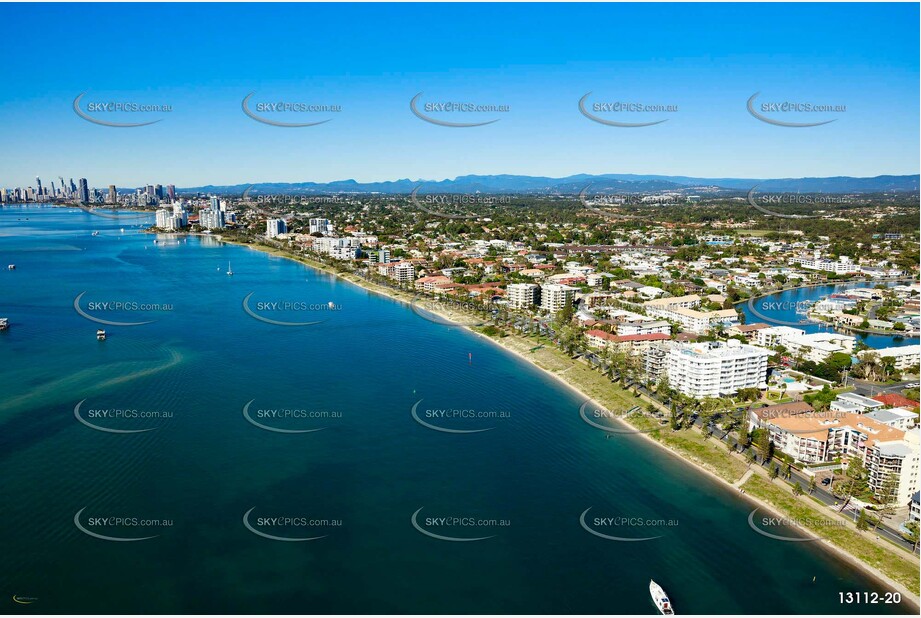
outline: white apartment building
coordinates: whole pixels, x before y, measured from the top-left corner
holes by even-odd
[[[310,218],[308,222],[309,229],[309,233],[320,233],[326,235],[333,233],[334,230],[332,225],[328,219],[322,218]]]
[[[287,227],[285,221],[281,219],[268,219],[266,222],[267,227],[266,234],[266,238],[274,238],[287,233]]]
[[[199,226],[205,229],[220,229],[224,227],[225,223],[225,219],[224,212],[220,210],[208,209],[203,209],[199,211]]]
[[[669,351],[666,370],[670,384],[674,388],[687,395],[695,398],[720,397],[731,395],[745,388],[767,389],[767,360],[772,355],[770,351],[758,347],[742,344],[736,339],[726,342],[707,342],[676,345]]]
[[[730,327],[739,323],[738,314],[735,309],[730,309],[711,311],[700,311],[695,308],[700,305],[701,298],[697,295],[689,295],[681,297],[673,297],[647,301],[644,306],[648,315],[658,317],[678,323],[683,330],[696,333],[705,333],[719,325]]]
[[[781,339],[781,343],[795,356],[799,356],[806,360],[821,363],[832,354],[837,353],[851,354],[855,348],[856,338],[851,336],[830,332],[828,333],[818,333],[790,336]]]
[[[899,430],[906,431],[912,428],[917,424],[918,416],[913,412],[904,408],[888,408],[878,409],[868,413],[867,417]]]
[[[632,335],[659,334],[671,335],[671,325],[668,321],[657,320],[655,321],[643,321],[621,322],[617,324],[617,335],[623,336]]]
[[[838,394],[835,400],[831,401],[830,408],[833,411],[846,412],[857,414],[862,414],[883,408],[885,404],[872,398],[865,397],[856,393],[847,392]]]
[[[415,281],[415,266],[410,262],[404,262],[393,262],[377,265],[378,273],[401,283],[411,282]]]
[[[907,346],[884,348],[876,350],[868,350],[858,355],[862,358],[869,353],[875,353],[879,358],[890,357],[895,358],[895,368],[900,371],[916,374],[919,372],[919,364],[921,364],[921,345],[911,345]]]
[[[679,308],[693,309],[700,305],[701,298],[697,295],[686,295],[688,296],[666,298],[648,301],[643,304],[649,316],[666,317],[665,312]]]
[[[845,274],[859,272],[860,268],[856,263],[852,262],[848,256],[841,256],[836,260],[832,260],[820,257],[820,253],[817,251],[811,256],[801,256],[789,258],[788,263],[793,264],[797,264],[807,269],[820,270],[837,274]]]
[[[555,314],[572,304],[576,288],[561,284],[543,284],[540,290],[541,302],[540,307],[551,314]]]
[[[538,304],[540,296],[540,285],[529,283],[514,283],[508,285],[506,290],[507,294],[506,298],[509,306],[515,308],[519,309],[532,307]]]
[[[185,224],[186,220],[184,216],[175,214],[173,211],[164,208],[156,210],[156,227],[166,230],[174,230],[181,229]]]
[[[359,255],[360,245],[360,240],[356,238],[348,237],[339,238],[335,237],[323,237],[314,239],[313,247],[316,252],[328,255],[336,259],[345,260],[350,260],[354,259]]]
[[[757,330],[751,336],[754,343],[759,346],[768,348],[783,345],[786,347],[784,342],[790,338],[805,335],[804,330],[787,326],[777,326]]]

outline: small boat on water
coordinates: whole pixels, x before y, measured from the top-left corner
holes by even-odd
[[[14,270],[16,269],[16,265],[14,264],[9,264],[8,266],[8,270]]]
[[[9,327],[8,318],[0,318],[0,331],[3,331],[8,329]]]
[[[228,265],[228,269],[226,273],[229,276],[233,276],[234,273],[233,273],[229,260]]]
[[[98,329],[96,333],[97,340],[102,341],[104,341],[107,337],[106,331],[103,329]]]
[[[650,579],[649,588],[651,597],[661,614],[666,615],[675,615],[671,602],[664,590],[654,581]]]
[[[99,232],[98,231],[94,231],[92,234],[92,236],[98,236],[99,234]]]

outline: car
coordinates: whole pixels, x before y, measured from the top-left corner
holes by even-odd
[[[821,484],[826,486],[830,484],[832,479],[829,477],[827,477],[822,480]]]

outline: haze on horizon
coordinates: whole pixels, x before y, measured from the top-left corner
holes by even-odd
[[[181,187],[266,182],[386,181],[405,178],[438,180],[471,174],[512,174],[558,177],[580,174],[641,174],[757,178],[901,175],[919,172],[919,8],[917,4],[787,5],[579,5],[362,5],[5,5],[0,6],[4,22],[40,26],[40,39],[31,28],[9,28],[0,103],[5,148],[0,156],[0,186],[30,186],[38,174],[46,184],[58,176],[88,178],[92,186],[132,187],[157,182]],[[422,91],[426,101],[458,101],[509,106],[496,123],[472,128],[451,128],[425,122],[410,112],[410,99]],[[311,120],[333,118],[323,125],[287,129],[254,121],[241,111],[241,100],[254,91],[254,101],[290,101],[342,106],[339,113],[309,115]],[[809,128],[778,127],[755,119],[746,109],[746,101],[758,91],[762,101],[800,101],[847,106],[843,113],[808,115],[833,123]],[[664,124],[637,128],[608,127],[590,120],[579,112],[578,100],[591,91],[593,100],[678,106],[674,114],[633,114],[628,120],[668,118]],[[80,118],[73,110],[74,99],[83,92],[87,101],[117,101],[171,105],[170,113],[95,115],[116,121],[161,119],[157,124],[131,128],[104,127]],[[125,24],[145,24],[154,36],[137,39]]]

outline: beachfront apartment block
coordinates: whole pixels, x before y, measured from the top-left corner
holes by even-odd
[[[750,420],[750,428],[762,427],[768,430],[777,449],[803,463],[818,463],[840,459],[847,461],[854,457],[862,459],[867,469],[869,486],[878,499],[884,499],[891,488],[895,494],[889,500],[901,504],[907,503],[913,493],[918,491],[919,475],[919,429],[903,431],[869,417],[846,412],[807,412]]]
[[[540,295],[540,285],[529,283],[513,283],[508,285],[506,289],[508,306],[518,309],[525,309],[533,307],[539,303]]]
[[[412,262],[402,261],[400,262],[392,262],[385,264],[381,264],[377,265],[378,273],[401,283],[413,282],[415,279],[415,267]]]
[[[541,298],[540,303],[541,309],[551,314],[555,314],[567,307],[571,306],[576,289],[567,285],[561,284],[545,284],[541,286],[540,293]]]
[[[215,229],[220,229],[224,227],[225,223],[225,215],[224,211],[211,208],[207,209],[203,209],[199,211],[199,223],[200,227],[208,230]]]
[[[732,339],[726,342],[706,342],[676,345],[670,349],[667,358],[666,372],[671,386],[686,395],[696,398],[717,398],[732,395],[745,388],[767,389],[768,358],[772,355],[770,351],[758,347],[742,344],[738,340]]]
[[[921,364],[921,344],[886,348],[872,350],[867,350],[857,355],[863,358],[871,354],[876,354],[880,359],[890,357],[894,359],[894,367],[899,371],[917,375],[919,372],[919,364]]]
[[[266,224],[266,238],[276,238],[279,236],[287,233],[287,227],[285,221],[282,219],[267,219]]]
[[[312,246],[314,250],[318,253],[324,254],[339,260],[353,260],[359,255],[360,249],[360,239],[349,237],[322,237],[315,239]]]
[[[589,347],[600,349],[610,349],[625,352],[631,355],[639,355],[644,353],[650,346],[670,339],[669,335],[659,333],[639,335],[616,335],[600,330],[594,329],[585,332],[585,337]]]
[[[172,210],[163,208],[156,211],[156,227],[166,230],[177,230],[183,228],[187,223],[187,214],[180,207],[178,214],[175,208]]]

